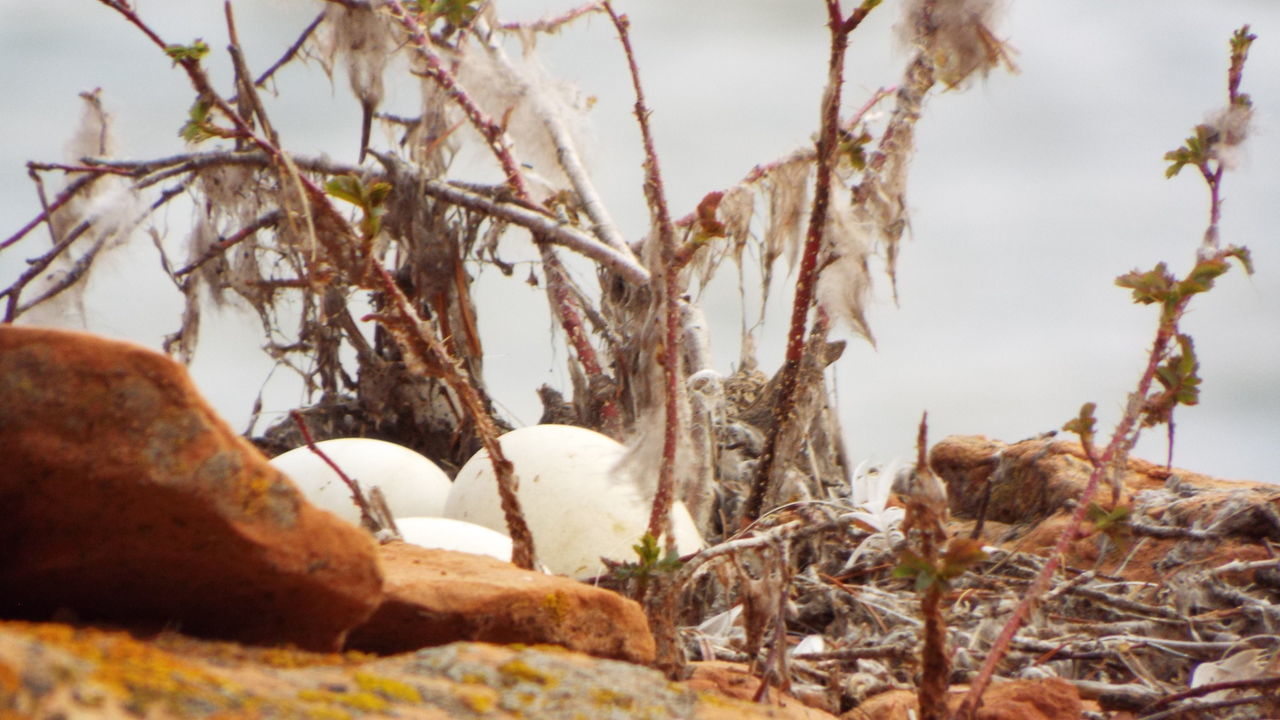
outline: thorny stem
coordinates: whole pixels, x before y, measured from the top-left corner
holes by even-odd
[[[407,12],[398,0],[385,0],[385,6],[409,34],[410,43],[425,65],[424,74],[433,79],[458,106],[484,138],[501,165],[506,176],[507,185],[518,200],[529,202],[528,188],[502,126],[480,108],[432,49],[428,34],[415,15]],[[595,350],[582,333],[569,326],[563,326],[582,367],[599,367]],[[569,318],[579,313],[570,298],[568,304],[559,308],[558,315],[563,318]],[[635,266],[634,259],[624,259],[622,263],[604,263],[613,268]],[[603,411],[607,414],[616,412],[611,399],[605,399]],[[606,239],[606,243],[616,256],[630,252],[610,245]],[[633,282],[643,275],[647,280],[647,272],[627,274]],[[542,245],[542,236],[535,232],[535,241]],[[550,250],[542,247],[543,259],[548,257]]]
[[[511,64],[499,44],[495,42],[482,21],[476,29],[476,35],[481,38],[485,48],[503,67],[510,74],[510,81],[520,84],[522,94],[529,98],[536,116],[545,129],[557,152],[557,161],[576,192],[586,213],[592,222],[594,233],[618,252],[628,257],[633,257],[629,246],[614,222],[581,161],[572,136],[562,120],[549,106],[544,94],[533,88]]]
[[[408,33],[410,44],[423,62],[425,74],[433,79],[465,114],[482,136],[501,165],[505,175],[505,180],[518,197],[527,199],[528,191],[519,165],[511,151],[510,144],[501,125],[481,109],[460,84],[457,79],[433,50],[426,30],[414,15],[407,12],[399,0],[385,0],[383,5]]]
[[[1209,683],[1187,690],[1165,696],[1142,708],[1138,717],[1145,717],[1179,701],[1202,696],[1220,691],[1250,688],[1260,688],[1280,686],[1280,675],[1266,676]]]
[[[532,536],[524,517],[516,492],[518,488],[512,463],[506,458],[498,439],[498,430],[485,408],[483,401],[462,365],[434,333],[423,329],[424,324],[388,271],[381,263],[374,263],[378,281],[395,309],[399,318],[407,327],[388,327],[421,362],[436,366],[442,371],[443,379],[460,398],[477,427],[477,432],[495,470],[501,506],[513,544],[512,564],[531,571],[534,567],[534,548]]]
[[[581,352],[581,348],[591,348],[576,300],[571,296],[564,269],[557,257],[544,246],[543,261],[545,280],[554,300],[554,309],[571,345],[578,350],[578,358],[589,378],[603,376],[603,370],[594,354]],[[610,397],[598,398],[591,396],[588,403],[593,408],[599,402],[599,411],[604,423],[605,434],[620,439],[622,430],[621,418],[616,404]]]
[[[1025,621],[1033,604],[1044,594],[1068,545],[1077,537],[1091,501],[1104,474],[1112,473],[1112,504],[1119,503],[1121,491],[1120,468],[1115,466],[1123,462],[1137,442],[1141,429],[1139,421],[1145,411],[1151,386],[1161,362],[1168,355],[1170,342],[1178,335],[1178,324],[1194,294],[1183,294],[1169,307],[1162,308],[1159,326],[1136,390],[1130,395],[1123,415],[1114,430],[1107,448],[1097,458],[1089,454],[1093,469],[1067,526],[1059,537],[1047,561],[995,641],[955,715],[960,720],[972,720],[982,696],[994,675],[996,665],[1006,654],[1017,631]],[[1234,249],[1220,249],[1216,229],[1220,218],[1220,190],[1224,167],[1220,161],[1211,171],[1207,160],[1197,165],[1210,189],[1211,202],[1209,224],[1198,259],[1226,260],[1233,255]],[[1229,94],[1235,102],[1243,58],[1233,54],[1229,82]]]
[[[50,221],[54,213],[70,201],[83,189],[102,176],[96,173],[91,175],[86,175],[78,178],[67,185],[52,202],[48,204],[38,215],[12,235],[0,243],[0,250],[15,244],[43,222]],[[30,167],[29,173],[34,179],[38,177],[35,173],[35,169]]]
[[[779,437],[792,422],[798,378],[803,358],[808,314],[812,305],[819,270],[817,266],[827,219],[839,124],[839,110],[843,79],[843,68],[849,35],[876,4],[871,1],[864,2],[847,18],[843,18],[838,0],[828,0],[827,6],[831,38],[828,79],[821,110],[821,132],[816,149],[817,166],[814,197],[804,249],[796,284],[786,353],[773,413],[774,423],[758,462],[758,469],[745,505],[742,521],[744,525],[760,516],[765,498],[771,493]]]
[[[954,715],[958,720],[970,720],[974,717],[982,696],[994,675],[996,666],[1007,653],[1014,637],[1027,618],[1033,605],[1047,592],[1053,576],[1070,543],[1075,540],[1087,514],[1089,506],[1103,476],[1112,471],[1112,461],[1124,457],[1137,441],[1137,433],[1131,432],[1136,424],[1159,362],[1173,334],[1173,326],[1162,323],[1157,333],[1146,368],[1140,380],[1137,391],[1131,396],[1125,413],[1114,430],[1111,441],[1098,458],[1084,488],[1076,502],[1076,507],[1067,526],[1059,537],[1044,566],[1028,588],[1023,597],[993,643],[980,670],[971,683],[969,691]],[[1118,502],[1119,487],[1117,483],[1113,487],[1113,502]]]
[[[296,410],[290,412],[290,416],[297,426],[303,437],[306,447],[317,456],[331,469],[337,474],[342,482],[348,487],[353,501],[359,508],[362,526],[374,533],[382,528],[375,519],[375,515],[358,483],[353,479],[333,460],[322,450],[318,447],[302,415]]]
[[[500,23],[497,28],[506,31],[521,31],[554,33],[563,26],[584,15],[594,12],[604,12],[604,2],[591,2],[569,10],[559,15],[547,17],[536,21],[525,23],[512,22]]]
[[[812,147],[804,147],[793,152],[786,156],[770,162],[756,165],[736,184],[721,191],[724,196],[738,188],[745,187],[760,181],[779,168],[797,162],[811,162],[816,156],[816,149]],[[842,129],[851,132],[867,113],[882,100],[898,92],[897,85],[886,88],[880,88],[856,111],[842,123]],[[675,222],[676,227],[687,227],[693,224],[697,218],[696,211],[689,213]]]
[[[658,159],[648,118],[650,113],[646,105],[638,67],[629,36],[629,21],[616,13],[611,3],[606,0],[603,4],[619,34],[633,82],[635,97],[634,111],[641,132],[645,158],[644,168],[645,172],[644,190],[659,245],[659,261],[662,267],[662,291],[656,294],[661,298],[665,329],[661,353],[665,390],[665,427],[662,465],[647,531],[657,539],[667,531],[670,511],[674,501],[676,456],[680,429],[679,404],[681,388],[679,342],[680,335],[679,282],[675,259],[675,235],[665,196]],[[668,537],[668,543],[674,542],[673,537]]]

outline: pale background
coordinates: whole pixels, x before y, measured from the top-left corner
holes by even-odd
[[[1211,294],[1197,298],[1183,327],[1195,337],[1205,379],[1201,406],[1179,410],[1175,464],[1219,476],[1276,481],[1280,448],[1280,4],[1273,0],[1025,2],[1011,4],[996,32],[1015,46],[1019,75],[998,73],[966,92],[934,95],[926,107],[909,194],[913,228],[901,256],[898,306],[882,280],[870,317],[878,347],[854,341],[834,372],[848,445],[855,459],[883,460],[910,452],[920,411],[929,410],[933,435],[984,434],[1011,441],[1061,426],[1087,400],[1098,402],[1102,430],[1111,428],[1141,369],[1155,326],[1155,310],[1133,305],[1114,276],[1164,260],[1184,272],[1207,222],[1207,192],[1193,171],[1166,182],[1161,158],[1224,101],[1228,36],[1247,21],[1258,36],[1243,82],[1258,107],[1255,129],[1239,168],[1226,176],[1223,239],[1252,249],[1259,274],[1249,279],[1234,268]],[[630,15],[673,211],[682,216],[707,192],[730,185],[751,168],[811,141],[825,72],[826,34],[819,0],[622,0],[617,5]],[[0,0],[0,237],[6,237],[36,213],[37,203],[23,164],[28,159],[58,160],[81,111],[77,92],[99,87],[117,122],[123,157],[157,156],[183,150],[175,134],[193,97],[184,76],[118,16],[92,0]],[[609,22],[599,15],[539,44],[548,67],[597,97],[589,155],[603,194],[629,238],[647,229],[628,77]],[[536,385],[568,385],[541,294],[487,269],[479,283],[489,387],[512,421],[537,421]],[[110,257],[87,296],[89,328],[155,346],[180,323],[177,296],[160,277],[154,248],[145,237]],[[288,70],[270,107],[288,149],[354,161],[358,111],[342,77],[331,84],[313,67]],[[194,373],[198,384],[237,429],[245,428],[250,405],[271,372],[270,360],[256,350],[256,319],[232,312],[206,320]],[[853,36],[845,106],[859,106],[877,87],[895,83],[906,55],[892,38],[901,2],[887,0]],[[258,71],[277,57],[320,6],[305,0],[235,5],[250,65]],[[170,43],[203,38],[213,47],[218,78],[227,78],[222,3],[208,0],[138,0],[139,9]],[[739,311],[733,285],[714,286],[703,300],[715,327],[715,353],[726,373],[737,358]],[[790,290],[782,283],[760,342],[761,362],[770,373],[778,364]],[[277,371],[264,396],[266,421],[302,402],[296,382]],[[0,254],[0,284],[7,285],[48,240],[42,231],[34,241]],[[499,4],[505,17],[527,20],[577,3],[508,0]],[[179,237],[190,216],[179,205],[160,218]],[[1147,437],[1138,454],[1163,459],[1163,431]],[[414,94],[392,87],[388,108],[409,112]],[[514,236],[503,249],[510,257],[530,257]]]

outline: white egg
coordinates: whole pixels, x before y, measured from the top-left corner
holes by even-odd
[[[380,489],[393,516],[441,516],[451,483],[447,475],[431,460],[405,447],[389,442],[365,438],[338,438],[315,443],[319,448],[367,493],[374,485]],[[308,447],[303,446],[277,456],[269,462],[293,481],[312,504],[329,511],[354,524],[360,524],[360,513],[348,487],[326,462]]]
[[[441,517],[407,517],[394,519],[405,542],[427,548],[451,550],[489,556],[507,562],[511,562],[512,550],[512,541],[504,534],[473,523]]]
[[[620,561],[635,561],[633,548],[647,529],[652,499],[642,496],[632,483],[614,472],[627,451],[623,445],[597,432],[577,427],[547,424],[517,429],[498,438],[505,455],[512,462],[519,485],[518,496],[533,537],[538,560],[553,572],[585,579],[604,572],[601,556]],[[494,472],[487,452],[482,450],[470,459],[457,474],[445,506],[444,516],[467,521],[506,533],[506,523],[500,507]],[[698,551],[704,543],[686,507],[678,500],[672,510],[672,525],[678,551],[683,554]]]

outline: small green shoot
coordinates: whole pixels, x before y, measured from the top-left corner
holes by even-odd
[[[986,559],[987,554],[980,539],[956,537],[951,539],[943,556],[934,564],[909,549],[902,552],[900,564],[891,572],[894,578],[914,578],[914,590],[919,593],[934,587],[944,591],[950,588],[950,582],[976,564]]]
[[[1131,516],[1131,507],[1121,505],[1109,510],[1093,501],[1087,506],[1086,517],[1093,525],[1096,532],[1100,533],[1110,541],[1110,548],[1122,551],[1127,547],[1132,534],[1132,530],[1128,523]]]
[[[434,17],[442,18],[451,25],[459,27],[471,21],[477,13],[479,3],[475,0],[418,0],[413,4],[421,12]]]
[[[673,573],[682,567],[678,552],[673,548],[664,553],[656,537],[647,531],[641,538],[639,543],[632,547],[638,558],[637,562],[618,565],[613,570],[614,576],[622,581],[635,580],[638,584],[637,597],[644,597],[651,580],[660,575]]]
[[[1076,433],[1080,438],[1081,444],[1087,456],[1092,460],[1095,456],[1094,442],[1096,429],[1096,403],[1088,402],[1083,404],[1077,416],[1065,424],[1062,429],[1067,432]]]
[[[179,130],[179,136],[188,143],[197,144],[203,141],[223,134],[211,121],[212,104],[205,99],[197,99],[189,110],[188,120]]]
[[[190,45],[169,45],[165,47],[165,53],[173,60],[175,65],[188,61],[198,62],[206,56],[209,52],[209,46],[200,39],[198,39]]]
[[[376,182],[366,185],[361,182],[359,178],[352,174],[332,178],[325,184],[325,190],[329,195],[357,206],[363,211],[364,215],[359,224],[359,228],[363,237],[369,239],[377,235],[381,228],[381,218],[386,212],[385,203],[392,189],[391,184],[384,182]]]

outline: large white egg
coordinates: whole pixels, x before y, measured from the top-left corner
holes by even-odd
[[[441,517],[407,517],[394,519],[405,542],[427,548],[451,550],[489,556],[507,562],[511,562],[512,550],[512,541],[505,535],[497,531],[468,522]]]
[[[519,487],[517,493],[534,541],[538,560],[552,572],[585,579],[605,571],[599,557],[628,562],[637,560],[633,547],[646,531],[651,510],[651,498],[643,497],[632,483],[614,470],[627,452],[625,446],[602,434],[579,427],[546,424],[517,429],[498,438],[505,455],[512,462]],[[477,524],[506,533],[506,525],[498,497],[494,472],[488,453],[484,449],[471,458],[458,473],[444,508],[444,516]],[[678,500],[672,510],[672,525],[678,551],[682,554],[698,551],[704,543],[686,507]]]
[[[440,516],[452,484],[447,475],[431,460],[405,447],[389,442],[365,438],[341,438],[322,441],[315,444],[367,493],[374,486],[379,487],[393,516]],[[309,448],[304,446],[277,456],[269,462],[290,478],[312,504],[329,511],[354,524],[360,524],[360,513],[347,486],[328,464]]]

